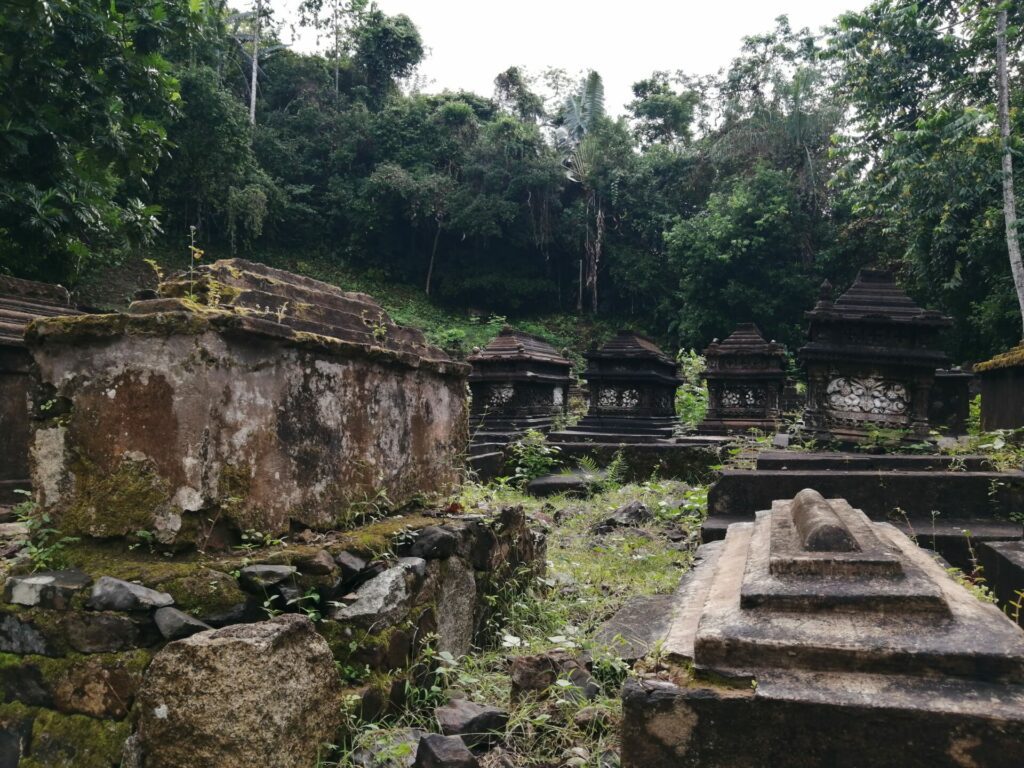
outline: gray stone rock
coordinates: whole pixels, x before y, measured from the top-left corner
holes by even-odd
[[[492,743],[503,734],[508,723],[509,716],[507,712],[492,706],[482,705],[463,699],[453,699],[446,704],[434,710],[435,717],[443,733],[447,736],[461,736],[467,745],[471,747]]]
[[[412,574],[417,579],[422,579],[426,576],[427,570],[427,561],[420,557],[408,556],[399,558],[399,563],[406,568],[407,572]]]
[[[139,740],[138,735],[133,733],[125,740],[122,751],[122,755],[120,768],[144,768],[143,763],[143,757]]]
[[[791,440],[791,436],[787,433],[777,433],[773,436],[772,443],[772,447],[780,449],[786,449],[789,447]]]
[[[471,649],[474,631],[474,621],[477,596],[475,576],[472,570],[459,558],[451,557],[441,564],[439,590],[436,607],[437,629],[439,637],[438,650],[448,652],[458,656],[467,654]]]
[[[443,736],[436,734],[429,734],[420,739],[414,764],[414,768],[478,768],[479,764],[476,758],[461,739],[455,736]]]
[[[427,734],[422,729],[409,728],[396,731],[384,731],[376,734],[369,743],[354,750],[352,754],[352,762],[360,768],[413,768],[420,740]]]
[[[314,554],[300,559],[297,564],[298,568],[301,573],[312,575],[331,575],[338,567],[334,559],[327,550],[320,550]]]
[[[440,526],[429,526],[420,531],[410,549],[409,555],[426,559],[441,559],[449,557],[455,552],[459,542],[458,535]]]
[[[343,551],[334,558],[341,571],[343,579],[355,576],[362,572],[367,566],[367,562],[363,559],[347,551]]]
[[[153,618],[162,636],[168,640],[176,640],[191,636],[199,632],[211,629],[210,626],[196,618],[173,607],[163,607],[155,611]]]
[[[591,495],[596,484],[605,477],[606,473],[602,470],[595,473],[582,470],[572,472],[542,476],[531,481],[527,486],[527,493],[532,496],[539,497],[544,497],[562,493],[582,497],[587,497]]]
[[[288,613],[267,621],[202,632],[168,644],[150,663],[136,706],[139,715],[138,732],[147,768],[194,768],[201,765],[222,768],[249,768],[268,765],[277,768],[307,768],[315,764],[321,745],[333,739],[340,720],[340,691],[331,650],[307,617]]]
[[[251,565],[241,569],[239,576],[239,583],[246,590],[255,593],[261,593],[270,588],[288,581],[297,573],[297,567],[288,565]]]
[[[610,652],[631,663],[647,655],[659,640],[663,640],[667,634],[674,610],[676,599],[674,595],[639,596],[630,598],[612,618],[600,625],[594,637],[594,646],[606,648]]]
[[[37,628],[30,621],[22,621],[19,617],[12,614],[1,614],[0,619],[0,652],[22,655],[32,654],[52,656],[57,654],[50,640]]]
[[[116,613],[73,612],[68,615],[61,625],[70,646],[80,653],[114,653],[138,647],[140,633],[137,625],[129,617]]]
[[[39,706],[49,708],[53,706],[53,695],[39,668],[34,663],[24,662],[3,667],[0,671],[0,690],[4,702],[12,702],[16,701],[28,706]],[[4,762],[0,761],[0,767]]]
[[[141,585],[107,576],[103,576],[93,586],[88,606],[96,610],[132,611],[147,610],[172,605],[174,601],[171,595],[148,588]]]
[[[568,698],[593,700],[600,692],[600,687],[590,674],[582,660],[565,651],[553,650],[538,655],[514,657],[510,671],[512,700],[516,700],[526,693],[536,693],[545,694],[560,679],[568,680],[572,685],[566,688],[559,688],[560,695]]]
[[[601,525],[609,528],[622,527],[635,527],[651,521],[654,516],[643,502],[635,500],[619,508],[609,517],[602,521]]]
[[[15,576],[8,579],[4,588],[5,601],[15,604],[61,610],[67,609],[74,595],[92,584],[92,579],[86,574],[77,570],[39,572],[24,576]]]
[[[351,604],[340,604],[332,607],[329,617],[335,620],[347,622],[366,628],[382,629],[398,623],[408,614],[411,599],[406,582],[407,568],[400,564],[389,569],[363,584],[355,593],[356,599]]]

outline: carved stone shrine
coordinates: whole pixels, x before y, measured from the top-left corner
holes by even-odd
[[[631,331],[619,331],[617,335],[600,348],[583,354],[588,363],[582,377],[587,381],[590,397],[587,415],[570,431],[574,433],[614,437],[622,442],[647,438],[671,438],[678,423],[675,413],[674,395],[681,381],[678,375],[676,362],[662,351],[651,339]]]
[[[880,430],[899,430],[916,440],[926,439],[929,432],[929,403],[936,369],[945,365],[948,358],[937,348],[938,332],[952,323],[937,311],[920,309],[896,284],[891,272],[863,268],[850,289],[834,302],[831,298],[831,286],[825,282],[819,302],[806,315],[809,320],[809,342],[798,351],[807,373],[807,402],[804,414],[804,427],[820,438],[857,442]]]
[[[706,368],[704,375],[708,390],[708,410],[705,418],[698,428],[699,432],[716,433],[742,432],[753,429],[767,431],[774,430],[781,413],[782,396],[785,385],[785,351],[781,344],[766,341],[753,323],[739,324],[733,333],[723,341],[716,340],[705,350]]]
[[[0,276],[0,503],[22,501],[14,491],[30,489],[29,448],[31,433],[30,393],[31,389],[30,369],[31,357],[24,344],[24,332],[29,323],[38,318],[59,315],[74,315],[81,314],[72,306],[67,290],[61,286]]]
[[[892,525],[874,522],[842,499],[827,499],[806,488],[790,500],[776,501],[753,522],[730,525],[724,541],[705,545],[698,551],[699,565],[683,579],[662,647],[663,670],[628,680],[623,690],[622,761],[624,768],[696,768],[706,766],[929,768],[960,766],[993,768],[1017,764],[1024,739],[1024,634],[994,605],[981,601],[949,576],[941,564]]]
[[[55,318],[33,322],[25,335],[42,384],[58,406],[35,426],[33,474],[39,501],[62,531],[79,536],[117,538],[148,530],[160,544],[186,547],[220,541],[228,545],[247,528],[280,537],[296,526],[327,530],[351,525],[369,502],[398,507],[421,495],[449,492],[460,479],[468,435],[465,383],[469,369],[428,344],[420,331],[395,325],[373,298],[244,260],[219,261],[161,284],[158,298],[133,302],[128,313]]]
[[[566,412],[571,379],[571,363],[551,345],[535,336],[505,326],[485,348],[476,350],[468,359],[472,367],[468,382],[472,393],[471,425],[475,438],[507,443],[529,429],[547,431],[556,417]]]
[[[983,430],[1012,429],[1024,427],[1024,340],[1019,345],[1003,353],[976,365],[974,369],[980,380],[981,396],[981,425]]]

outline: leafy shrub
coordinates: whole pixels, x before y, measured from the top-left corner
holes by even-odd
[[[706,366],[704,357],[694,350],[679,350],[677,357],[684,383],[677,389],[675,405],[677,415],[684,424],[690,427],[694,427],[704,419],[708,406],[708,392],[702,376]]]
[[[511,444],[509,449],[514,469],[515,482],[520,486],[524,486],[533,479],[552,473],[560,464],[559,449],[547,443],[544,434],[536,430],[528,430],[520,439]]]

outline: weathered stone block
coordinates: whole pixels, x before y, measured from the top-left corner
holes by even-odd
[[[292,521],[319,530],[348,523],[351,504],[382,493],[398,506],[418,495],[448,491],[458,479],[467,437],[465,387],[466,365],[453,362],[415,331],[395,326],[369,297],[244,261],[225,261],[201,269],[194,285],[173,280],[160,288],[165,298],[133,303],[130,314],[51,319],[34,323],[26,335],[43,385],[70,407],[61,418],[37,423],[33,445],[33,474],[40,501],[65,531],[102,538],[129,536],[143,529],[163,545],[208,544],[231,540],[232,533],[253,528],[265,534],[286,534]],[[199,294],[201,303],[177,297],[186,293]]]
[[[88,575],[76,570],[42,572],[8,578],[4,586],[4,596],[8,602],[20,605],[63,610],[68,608],[74,595],[91,585],[92,581]]]
[[[337,678],[329,647],[306,617],[284,614],[268,621],[204,632],[169,644],[152,660],[139,695],[139,736],[147,768],[192,768],[197,765],[239,768],[263,765],[285,768],[310,768],[322,744],[331,740],[339,721],[340,705]]]

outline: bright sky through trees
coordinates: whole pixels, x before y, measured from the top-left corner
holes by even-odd
[[[430,52],[420,71],[428,80],[427,91],[464,89],[487,95],[492,94],[494,76],[511,65],[521,65],[535,75],[548,66],[575,72],[586,67],[598,70],[605,81],[607,110],[616,115],[631,98],[631,84],[658,69],[674,71],[680,68],[691,74],[708,74],[728,64],[738,49],[742,37],[770,30],[777,15],[788,14],[794,30],[804,26],[816,30],[847,9],[858,9],[867,3],[856,0],[735,0],[727,3],[704,0],[633,0],[627,3],[555,3],[548,0],[519,0],[515,3],[490,0],[378,0],[378,5],[389,14],[406,13],[417,25]],[[273,0],[279,19],[291,22],[300,0]],[[315,34],[298,28],[297,50],[309,51],[315,47]],[[291,29],[281,32],[285,40],[291,39]]]

